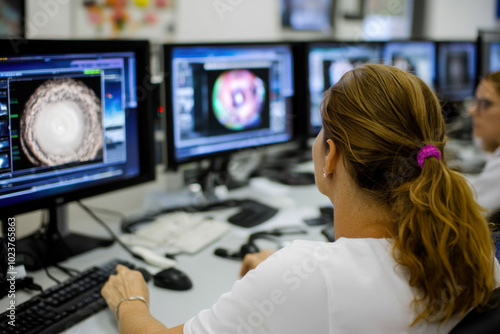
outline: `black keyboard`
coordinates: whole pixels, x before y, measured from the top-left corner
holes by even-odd
[[[0,320],[0,333],[13,333],[40,334],[59,333],[107,307],[106,303],[100,294],[100,290],[110,275],[115,273],[116,264],[122,264],[130,268],[136,268],[133,264],[126,261],[115,259],[98,266],[92,267],[67,280],[48,289],[16,307],[15,320],[15,327],[9,324],[8,312],[2,313]]]
[[[241,210],[227,219],[232,224],[242,227],[254,227],[266,221],[275,215],[279,210],[252,199],[227,199],[229,200],[218,201],[198,206],[183,206],[164,209],[149,215],[145,215],[124,220],[122,223],[121,228],[124,233],[132,233],[137,229],[140,224],[154,221],[156,216],[160,214],[164,214],[177,211],[194,212],[202,212],[232,208],[238,208]]]

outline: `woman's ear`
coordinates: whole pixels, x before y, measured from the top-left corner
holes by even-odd
[[[340,155],[336,145],[335,144],[332,139],[329,139],[326,141],[329,147],[329,151],[326,157],[324,158],[326,159],[325,166],[325,174],[328,175],[332,174],[335,171],[336,165]]]

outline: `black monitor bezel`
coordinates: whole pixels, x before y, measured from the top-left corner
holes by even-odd
[[[477,76],[479,81],[481,77],[490,74],[489,65],[489,43],[500,43],[500,30],[479,30],[477,40],[478,62]]]
[[[285,12],[283,6],[286,6],[291,0],[281,0],[281,4],[280,21],[282,29],[286,30],[304,32],[328,32],[333,31],[335,25],[336,5],[337,5],[335,0],[331,0],[330,9],[327,13],[325,13],[328,17],[329,25],[328,29],[310,28],[301,28],[295,27],[291,24],[290,20],[290,16],[291,12]],[[360,10],[363,11],[362,4],[360,6]],[[355,19],[360,19],[360,17],[351,17]],[[359,14],[362,15],[362,12]]]
[[[442,96],[441,91],[442,84],[440,81],[439,73],[440,71],[440,65],[439,59],[440,53],[440,49],[442,45],[457,43],[466,43],[475,45],[476,58],[475,67],[475,81],[474,88],[477,84],[477,78],[479,74],[479,50],[477,45],[477,41],[473,39],[468,40],[466,39],[455,39],[457,40],[449,39],[444,39],[442,40],[438,40],[434,41],[435,45],[436,55],[436,67],[435,80],[434,85],[435,83],[434,91],[438,96],[441,99],[448,101],[453,101],[447,99]]]
[[[140,170],[137,176],[130,178],[106,182],[102,184],[76,189],[67,190],[61,193],[47,195],[43,197],[5,206],[0,203],[0,208],[3,212],[3,216],[7,215],[11,216],[67,203],[89,197],[155,180],[155,162],[154,151],[153,114],[151,107],[152,86],[149,82],[151,76],[149,64],[150,58],[149,51],[150,45],[149,41],[143,40],[57,40],[11,39],[0,39],[0,56],[29,55],[75,53],[124,52],[131,51],[136,54],[136,65],[137,70],[136,77],[137,87],[141,89],[142,99],[138,97],[138,120],[139,142],[139,162]]]
[[[175,171],[181,166],[189,163],[202,161],[207,159],[216,158],[227,158],[236,152],[243,150],[255,149],[255,146],[221,151],[190,157],[181,161],[177,161],[175,154],[175,141],[173,135],[174,125],[173,116],[173,98],[171,93],[172,89],[172,82],[170,76],[172,67],[172,52],[175,48],[184,47],[234,47],[269,46],[289,46],[292,56],[293,71],[296,63],[294,52],[293,43],[282,41],[250,41],[248,42],[192,43],[181,43],[163,44],[163,51],[164,77],[163,83],[164,85],[163,92],[165,93],[166,107],[166,115],[165,120],[166,124],[164,127],[166,132],[165,137],[166,144],[164,145],[164,155],[167,159],[165,166],[167,171]],[[276,145],[294,141],[296,139],[295,132],[295,120],[291,124],[291,135],[289,140],[277,143],[272,143],[259,146],[262,147]],[[295,118],[296,109],[293,102],[292,105],[292,117]],[[297,80],[293,72],[294,89],[295,91]]]
[[[17,3],[19,11],[18,11],[20,16],[18,24],[19,30],[19,35],[14,34],[16,33],[10,32],[5,35],[0,35],[0,39],[5,38],[17,38],[19,37],[24,38],[26,35],[26,1],[24,0],[18,0]]]
[[[437,85],[436,80],[437,71],[436,73],[437,63],[437,47],[436,42],[435,40],[427,39],[407,39],[409,40],[394,39],[396,40],[384,41],[383,45],[382,56],[383,58],[385,53],[385,47],[389,44],[399,43],[404,44],[425,43],[430,43],[434,45],[434,66],[435,64],[434,72],[434,76],[431,89],[435,90]],[[384,58],[382,60],[382,64],[385,64],[385,60]]]

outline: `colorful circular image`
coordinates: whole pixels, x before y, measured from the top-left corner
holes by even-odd
[[[239,130],[257,127],[261,122],[261,115],[266,93],[263,81],[249,70],[239,69],[237,70],[230,70],[223,73],[217,78],[214,87],[212,101],[215,115],[219,122],[225,127],[231,130]]]

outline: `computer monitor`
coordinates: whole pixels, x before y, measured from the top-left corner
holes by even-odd
[[[293,123],[292,98],[294,94],[293,57],[291,45],[284,43],[255,43],[247,44],[164,45],[166,81],[166,95],[169,100],[167,112],[167,150],[168,168],[173,169],[184,163],[218,157],[226,157],[235,152],[246,149],[287,142],[293,139]]]
[[[334,1],[330,0],[310,0],[306,1],[300,0],[281,0],[281,7],[282,27],[289,28],[294,30],[317,31],[322,31],[327,32],[333,29],[334,5]]]
[[[395,66],[414,74],[424,81],[427,85],[433,89],[435,88],[436,58],[436,48],[434,42],[428,41],[395,41],[385,43],[383,49],[383,58],[384,64]]]
[[[25,0],[4,0],[0,2],[0,38],[9,37],[23,37],[25,34],[25,28],[24,24],[25,20]]]
[[[448,42],[442,41],[437,43],[437,84],[436,89],[442,99],[449,101],[462,101],[474,95],[474,91],[476,83],[477,67],[477,50],[475,42],[467,41],[458,41]]]
[[[342,43],[312,43],[307,47],[308,67],[309,121],[309,129],[307,130],[310,136],[315,136],[321,129],[322,125],[320,113],[320,105],[323,99],[325,91],[334,84],[348,71],[359,65],[366,63],[380,63],[382,55],[381,43]]]
[[[478,41],[477,39],[479,64],[478,75],[483,76],[493,72],[500,71],[500,30],[486,31],[488,30],[480,30],[478,34]]]
[[[101,244],[83,236],[71,234],[61,236],[67,229],[63,206],[68,202],[154,180],[153,120],[148,93],[152,86],[148,82],[149,43],[145,41],[103,41],[0,40],[0,207],[1,217],[4,222],[18,214],[39,209],[48,209],[50,215],[46,229],[50,232],[44,238],[26,239],[18,245],[18,252],[34,252],[32,248],[38,249],[39,261],[46,265],[52,264]]]

